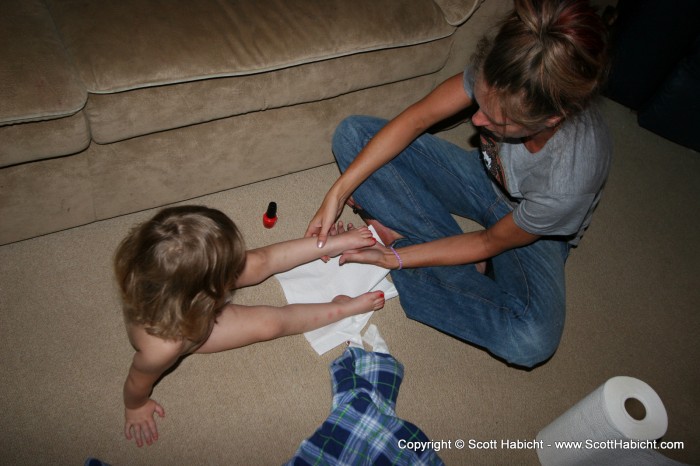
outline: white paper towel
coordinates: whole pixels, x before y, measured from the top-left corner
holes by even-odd
[[[281,285],[288,303],[315,303],[330,302],[336,295],[346,295],[354,298],[365,292],[383,290],[386,301],[399,295],[392,283],[385,278],[389,270],[374,265],[349,263],[339,266],[339,258],[335,257],[326,263],[320,260],[316,260],[275,276]],[[318,354],[322,354],[339,345],[348,341],[362,345],[361,332],[371,317],[372,311],[364,314],[352,316],[324,327],[303,334]],[[370,225],[369,229],[380,243],[375,230]]]
[[[539,432],[537,439],[540,446],[537,451],[542,466],[607,465],[675,465],[682,464],[672,460],[653,450],[654,442],[665,434],[668,422],[666,411],[661,400],[654,390],[643,381],[630,377],[613,377]],[[628,400],[636,400],[644,407],[645,415],[632,417],[625,405]],[[556,442],[571,442],[567,448]]]

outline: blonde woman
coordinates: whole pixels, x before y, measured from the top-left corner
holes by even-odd
[[[477,52],[464,72],[452,77],[390,121],[356,116],[344,120],[336,130],[332,148],[343,175],[333,184],[305,233],[322,245],[345,204],[352,206],[377,232],[387,246],[342,254],[345,261],[369,263],[389,268],[407,316],[479,346],[511,364],[530,368],[550,358],[560,343],[565,317],[565,265],[570,249],[577,245],[601,196],[611,161],[611,144],[606,126],[593,102],[606,74],[606,42],[604,25],[587,2],[575,0],[515,0],[514,9],[498,26],[494,36],[482,39]],[[477,107],[471,119],[480,132],[481,150],[468,151],[425,132],[437,123],[471,107]],[[450,214],[468,217],[483,225],[483,230],[464,234]]]

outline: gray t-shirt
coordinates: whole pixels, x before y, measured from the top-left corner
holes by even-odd
[[[610,167],[612,152],[612,144],[607,126],[597,108],[592,106],[577,115],[564,121],[557,131],[537,153],[531,153],[519,141],[496,141],[485,134],[481,135],[483,161],[496,184],[508,195],[507,199],[514,207],[513,215],[516,225],[529,233],[548,236],[562,236],[568,238],[570,244],[577,245],[583,233],[590,223],[592,214],[600,198]],[[466,93],[473,98],[474,76],[468,67],[464,74],[464,85]]]

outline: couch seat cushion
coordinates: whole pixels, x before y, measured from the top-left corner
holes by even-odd
[[[39,0],[4,0],[0,14],[0,102],[0,139],[4,141],[0,146],[0,166],[15,164],[37,159],[76,152],[86,147],[89,140],[89,132],[84,118],[75,116],[85,105],[87,94],[74,69],[62,45],[46,6]],[[47,121],[49,133],[61,133],[63,127],[71,129],[63,134],[58,146],[55,139],[49,138],[42,140],[35,137],[43,131],[36,129]],[[58,121],[66,117],[66,122]]]
[[[442,69],[448,59],[452,36],[434,41],[409,47],[401,47],[339,57],[256,74],[194,81],[136,89],[117,93],[90,94],[85,111],[89,118],[93,140],[102,144],[124,140],[134,137],[262,110],[266,110],[327,99],[355,91],[426,75]]]

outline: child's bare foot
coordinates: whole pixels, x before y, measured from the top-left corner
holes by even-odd
[[[338,223],[334,225],[329,232],[329,235],[336,237],[335,241],[339,241],[340,246],[342,250],[359,249],[371,246],[377,243],[371,231],[366,227],[355,228],[350,222],[346,230],[341,220]]]
[[[365,293],[355,298],[351,298],[345,295],[339,295],[333,298],[332,302],[342,305],[348,313],[350,315],[362,314],[371,311],[376,311],[384,307],[385,301],[385,297],[383,291],[374,291]]]
[[[358,214],[368,226],[372,226],[382,242],[385,246],[389,246],[399,239],[404,237],[393,230],[385,226],[376,219],[361,215],[362,208],[351,198],[345,203],[350,207],[358,211]],[[347,226],[351,227],[352,223]]]
[[[330,258],[343,253],[348,250],[362,249],[368,247],[374,246],[377,242],[372,233],[367,227],[357,228],[345,228],[342,221],[338,221],[337,224],[332,225],[329,231],[328,241],[326,245],[330,247],[330,252],[320,258],[323,262],[328,262]]]
[[[339,235],[342,239],[345,245],[344,249],[358,249],[371,246],[377,243],[377,242],[369,228],[365,227],[353,228],[347,230],[343,233],[339,233]]]

